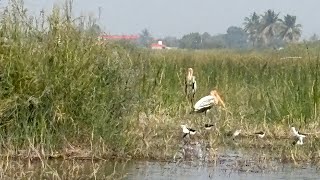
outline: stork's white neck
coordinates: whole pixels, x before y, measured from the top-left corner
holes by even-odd
[[[188,72],[187,78],[190,82],[191,81],[193,76],[193,73],[190,69]]]

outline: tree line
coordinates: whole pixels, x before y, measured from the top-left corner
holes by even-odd
[[[227,29],[226,34],[210,35],[208,32],[202,33],[195,32],[184,35],[180,38],[172,37],[166,37],[161,40],[168,46],[189,49],[200,49],[223,48],[250,48],[273,47],[279,47],[284,45],[287,43],[291,43],[298,42],[301,37],[302,31],[302,25],[297,23],[297,19],[296,16],[287,14],[281,18],[279,13],[270,9],[261,14],[254,12],[249,16],[244,18],[243,27],[231,26]],[[150,33],[147,29],[144,29],[140,35],[140,39],[138,43],[143,46],[148,46],[153,40]]]
[[[279,18],[279,14],[272,10],[267,10],[263,15],[259,15],[255,12],[250,16],[245,18],[244,29],[248,34],[249,39],[253,46],[262,44],[263,45],[270,45],[279,42],[285,43],[296,42],[300,39],[302,31],[302,24],[297,24],[296,20],[296,16],[294,16],[287,14],[283,19]]]

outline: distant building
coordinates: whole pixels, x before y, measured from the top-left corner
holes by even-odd
[[[162,41],[158,41],[158,43],[155,43],[151,44],[151,49],[167,49],[167,46],[163,44],[163,42]]]
[[[138,35],[103,35],[99,36],[99,39],[104,40],[135,40],[139,39],[140,36]]]

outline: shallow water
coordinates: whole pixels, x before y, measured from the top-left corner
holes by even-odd
[[[309,164],[301,164],[297,166],[290,163],[282,163],[275,160],[264,160],[259,151],[255,150],[250,151],[242,149],[229,149],[215,150],[212,157],[205,149],[200,147],[198,142],[192,145],[182,146],[184,156],[170,162],[150,161],[145,160],[141,161],[134,160],[123,162],[101,160],[67,160],[57,159],[44,162],[38,161],[31,162],[23,161],[10,161],[4,164],[8,167],[0,170],[0,179],[24,179],[28,178],[35,179],[124,179],[133,180],[154,179],[158,180],[177,179],[190,179],[194,180],[201,179],[237,179],[250,180],[257,179],[261,180],[266,179],[302,179],[307,180],[320,179],[320,173],[316,167]],[[206,156],[211,156],[211,158],[207,158]],[[200,157],[199,153],[203,154]]]
[[[209,164],[184,163],[180,164],[169,163],[149,162],[137,162],[127,167],[128,169],[127,176],[123,179],[156,179],[160,180],[171,179],[211,179],[238,179],[242,180],[259,179],[261,180],[266,179],[300,179],[308,180],[319,179],[319,175],[315,168],[307,167],[309,168],[304,168],[296,169],[289,166],[281,168],[281,170],[273,172],[250,172],[252,171],[245,172],[240,170],[232,169],[225,169],[218,166],[214,166]]]
[[[259,180],[268,179],[305,179],[303,180],[319,179],[320,175],[318,172],[316,167],[313,167],[307,164],[296,166],[292,164],[286,164],[274,161],[260,161],[255,157],[253,152],[249,153],[248,151],[234,150],[228,149],[217,153],[215,161],[196,160],[188,161],[183,160],[175,162],[152,162],[148,161],[144,162],[142,161],[130,162],[126,168],[126,177],[123,179],[164,179],[193,179],[191,180],[200,179],[198,180],[207,179],[241,179],[246,180],[261,179]]]
[[[250,180],[257,179],[261,180],[266,179],[301,179],[308,180],[319,179],[320,175],[316,167],[313,167],[307,164],[296,167],[292,164],[285,164],[273,161],[269,161],[266,163],[257,162],[251,155],[244,155],[245,153],[238,150],[227,150],[218,155],[215,161],[209,162],[202,160],[194,160],[190,161],[182,160],[174,162],[144,161],[110,162],[111,161],[70,160],[65,161],[59,160],[54,160],[47,163],[45,168],[41,168],[41,164],[37,163],[27,169],[31,172],[34,170],[36,171],[28,177],[39,179],[110,179],[145,180],[154,179],[159,180],[178,179],[182,179],[186,180],[190,179],[194,180],[211,179],[231,179]]]

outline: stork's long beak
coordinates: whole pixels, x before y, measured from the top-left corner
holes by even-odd
[[[218,94],[216,94],[216,96],[220,104],[225,108],[225,103],[224,102]]]

